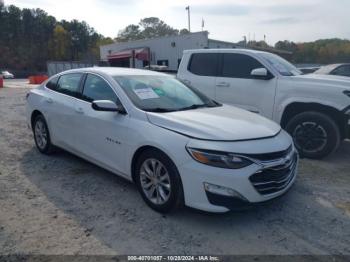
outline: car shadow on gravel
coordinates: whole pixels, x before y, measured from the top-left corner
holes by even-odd
[[[326,208],[313,201],[313,194],[311,189],[298,180],[289,192],[282,197],[262,205],[247,209],[223,214],[212,214],[185,208],[172,214],[164,215],[154,212],[143,201],[136,188],[132,183],[69,153],[62,150],[50,156],[42,155],[34,147],[23,154],[20,164],[23,173],[57,209],[73,219],[83,227],[86,236],[94,236],[107,246],[122,254],[169,254],[169,247],[173,253],[201,254],[209,252],[219,254],[252,252],[256,249],[264,253],[264,246],[269,244],[269,252],[291,252],[298,249],[298,244],[294,243],[297,239],[301,238],[305,241],[313,241],[318,249],[331,250],[329,240],[323,244],[324,237],[332,238],[337,238],[342,229],[328,224],[335,216]],[[240,243],[241,249],[234,252],[230,251],[233,246]],[[287,240],[293,242],[293,248],[288,248]],[[319,215],[318,222],[313,219],[314,215]],[[342,223],[345,228],[350,223]],[[52,220],[59,218],[53,215]],[[323,237],[317,236],[325,233]]]

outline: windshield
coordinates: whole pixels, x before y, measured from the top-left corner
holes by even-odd
[[[323,66],[319,69],[314,72],[316,74],[328,74],[333,70],[339,66],[338,64],[334,65],[335,64],[330,64],[332,65]]]
[[[272,66],[282,75],[285,76],[293,76],[300,75],[303,73],[293,65],[286,60],[279,56],[274,54],[268,53],[262,53],[262,57]]]
[[[220,105],[194,89],[187,86],[175,78],[168,76],[144,75],[135,75],[137,76],[128,75],[126,76],[114,76],[114,78],[119,84],[136,107],[144,111],[159,112],[168,112],[185,110],[194,109],[202,107],[212,107]]]

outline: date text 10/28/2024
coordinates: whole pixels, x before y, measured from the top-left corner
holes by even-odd
[[[179,256],[173,255],[175,256],[129,256],[127,257],[128,261],[220,261],[219,257],[215,256],[200,255],[196,256]]]

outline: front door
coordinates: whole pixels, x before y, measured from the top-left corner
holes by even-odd
[[[112,88],[104,79],[97,75],[93,74],[87,74],[82,93],[82,99],[78,99],[75,105],[77,114],[76,117],[76,123],[80,134],[76,142],[79,144],[79,151],[96,161],[101,163],[121,173],[125,173],[127,168],[124,154],[127,143],[128,127],[129,119],[128,115],[120,114],[116,112],[109,112],[97,111],[92,108],[92,101],[99,100],[110,100],[116,103],[119,103],[118,97]]]
[[[262,115],[271,119],[273,115],[273,108],[277,82],[276,77],[269,80],[257,79],[251,76],[251,70],[258,68],[264,68],[264,66],[257,60],[255,58],[245,54],[231,53],[224,53],[222,56],[222,68],[219,77],[216,78],[216,99],[221,102],[233,105]]]

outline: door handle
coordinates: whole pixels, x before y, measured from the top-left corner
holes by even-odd
[[[231,85],[229,83],[225,82],[220,82],[215,85],[218,87],[228,87]]]
[[[191,81],[189,80],[183,79],[185,80],[182,80],[185,84],[190,85],[191,85]]]
[[[83,108],[79,107],[75,109],[76,112],[81,114],[85,113],[84,112]]]
[[[53,99],[51,98],[47,98],[46,101],[47,103],[52,104],[53,103]]]

